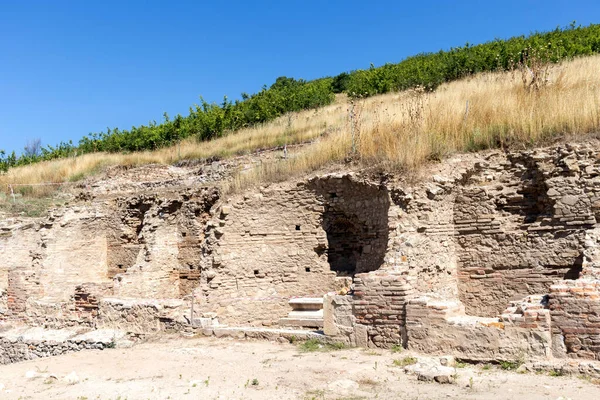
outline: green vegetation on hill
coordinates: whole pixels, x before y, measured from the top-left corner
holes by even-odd
[[[177,115],[173,120],[165,113],[163,122],[133,127],[129,130],[109,129],[105,132],[93,133],[83,137],[77,145],[62,142],[56,147],[49,146],[40,149],[38,153],[18,156],[14,153],[7,155],[0,150],[0,171],[6,171],[11,167],[76,155],[101,151],[112,152],[129,152],[155,149],[173,144],[185,138],[195,137],[199,140],[210,140],[221,136],[226,133],[272,120],[288,112],[317,108],[331,103],[336,93],[346,93],[351,96],[368,96],[407,89],[419,86],[432,91],[440,84],[485,71],[509,70],[519,65],[528,66],[537,61],[554,62],[575,57],[600,53],[600,24],[577,28],[574,23],[564,29],[558,28],[551,32],[539,33],[475,45],[466,44],[465,46],[435,53],[425,53],[410,57],[397,64],[387,64],[381,67],[342,73],[335,77],[307,81],[284,77],[278,78],[274,84],[252,95],[242,94],[242,100],[230,101],[225,97],[221,104],[208,103],[203,100],[199,106],[190,107],[188,116]]]
[[[435,53],[425,53],[410,57],[397,64],[387,64],[381,67],[341,74],[334,78],[335,89],[356,96],[369,96],[408,89],[419,86],[432,90],[441,84],[481,72],[509,70],[520,64],[528,65],[535,60],[554,63],[575,57],[600,53],[600,25],[591,25],[587,27],[576,27],[574,23],[564,29],[557,28],[554,31],[510,38],[506,40],[499,39],[479,45],[466,44],[465,46]]]

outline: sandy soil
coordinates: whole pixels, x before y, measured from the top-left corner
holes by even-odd
[[[396,359],[403,360],[409,352],[397,353],[359,349],[303,353],[295,345],[255,341],[240,341],[211,338],[196,338],[192,339],[170,338],[157,342],[140,344],[132,348],[83,352],[9,365],[0,366],[0,399],[206,399],[373,399],[558,399],[600,399],[600,386],[579,377],[559,377],[503,371],[496,367],[470,366],[455,369],[459,380],[454,384],[422,383],[392,362]]]

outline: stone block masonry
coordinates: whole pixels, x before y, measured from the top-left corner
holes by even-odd
[[[432,354],[451,354],[458,358],[481,361],[499,360],[522,361],[527,358],[546,358],[551,356],[551,339],[548,310],[543,310],[541,306],[525,311],[517,307],[507,310],[501,318],[476,317],[466,315],[464,307],[460,302],[456,302],[421,297],[408,302],[406,309],[406,326],[409,349]],[[539,305],[540,296],[535,303]]]
[[[186,316],[189,316],[189,309],[183,301],[175,299],[169,300],[125,299],[104,298],[100,301],[98,313],[97,327],[103,329],[111,329],[126,332],[129,334],[137,334],[141,335],[157,333],[164,329],[163,323],[183,323],[187,322]]]
[[[39,328],[14,328],[0,333],[0,364],[6,364],[65,354],[85,350],[99,350],[115,347],[117,342],[124,337],[124,333],[116,330],[100,330],[83,333],[67,329],[57,330],[47,330]]]

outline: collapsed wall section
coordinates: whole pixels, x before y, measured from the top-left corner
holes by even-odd
[[[531,299],[525,299],[521,302],[515,302],[500,318],[476,317],[466,315],[464,305],[459,302],[439,300],[423,297],[410,300],[406,307],[406,325],[409,349],[430,354],[451,354],[462,359],[488,361],[495,360],[518,361],[526,357],[545,358],[551,356],[550,312],[539,303],[543,299],[539,296]]]
[[[135,195],[131,197],[119,197],[52,210],[47,219],[5,227],[0,238],[0,257],[4,261],[0,267],[0,319],[54,328],[80,325],[94,327],[101,312],[98,305],[102,298],[116,296],[127,298],[181,298],[200,285],[200,272],[206,260],[204,256],[207,246],[203,237],[211,207],[218,200],[218,190],[205,188],[194,191],[190,190],[163,197],[155,195]]]
[[[118,297],[139,298],[178,298],[191,294],[194,288],[199,286],[201,271],[209,265],[207,254],[210,246],[206,242],[206,225],[211,217],[210,210],[220,197],[215,188],[204,188],[194,191],[189,190],[185,192],[162,197],[150,195],[119,199],[117,205],[120,221],[113,227],[109,248],[109,274],[113,277],[115,285],[114,295]]]
[[[403,274],[411,279],[414,290],[420,293],[434,294],[447,298],[454,298],[458,297],[456,244],[454,240],[453,205],[455,196],[453,189],[461,175],[460,171],[454,171],[447,177],[433,174],[433,181],[416,187],[407,187],[400,183],[388,182],[392,202],[389,213],[390,240],[382,270]]]

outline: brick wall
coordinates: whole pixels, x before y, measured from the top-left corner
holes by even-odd
[[[600,360],[600,280],[585,279],[576,281],[565,281],[550,287],[549,304],[551,314],[553,338],[555,342],[555,348],[559,349],[564,348],[567,357]]]
[[[357,324],[367,325],[368,338],[370,343],[377,347],[389,348],[394,345],[402,344],[405,333],[405,306],[408,298],[415,292],[405,276],[382,273],[368,273],[355,276],[354,291],[354,313]]]
[[[592,206],[597,196],[595,176],[599,173],[588,150],[558,149],[546,152],[527,152],[510,154],[507,161],[476,164],[475,171],[464,187],[460,189],[455,201],[454,214],[458,260],[458,281],[460,298],[465,305],[468,315],[497,316],[511,300],[516,300],[526,295],[548,293],[551,285],[558,280],[579,278],[582,270],[584,245],[586,232],[596,224]]]
[[[38,274],[34,270],[20,269],[9,270],[8,277],[7,302],[9,318],[19,320],[25,320],[26,318],[27,302],[30,297],[35,298],[41,298],[43,295],[43,290],[40,283]]]

